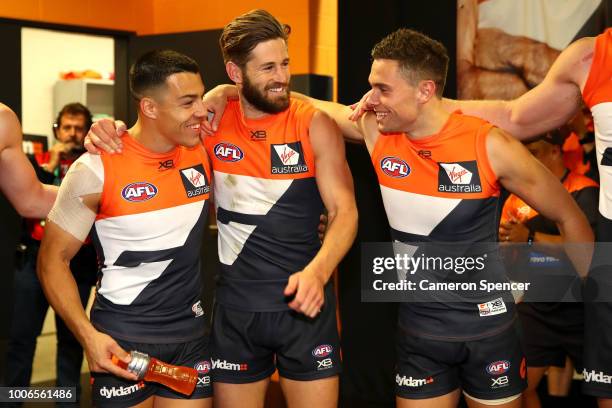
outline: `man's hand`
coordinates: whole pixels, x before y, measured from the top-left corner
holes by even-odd
[[[500,224],[499,229],[499,240],[503,242],[527,242],[529,234],[529,230],[524,224],[519,222],[515,220],[511,220]]]
[[[364,114],[369,111],[372,111],[373,109],[372,105],[369,104],[368,99],[373,91],[371,90],[364,94],[360,101],[350,106],[353,112],[348,118],[352,121],[356,121]]]
[[[318,232],[319,238],[321,242],[324,240],[326,230],[327,230],[328,219],[327,215],[321,213],[320,218],[320,222],[318,226]]]
[[[325,283],[323,279],[316,274],[306,269],[305,270],[292,274],[284,291],[285,296],[295,295],[294,299],[287,305],[292,309],[298,312],[302,313],[311,318],[316,317],[320,312],[324,302],[324,289]]]
[[[53,145],[53,146],[49,151],[51,155],[57,155],[66,154],[77,147],[76,143],[72,142],[62,143],[63,142],[58,142]]]
[[[128,364],[130,360],[130,355],[117,344],[116,341],[106,334],[97,331],[84,341],[84,347],[90,370],[93,372],[107,372],[126,379],[136,381],[138,378],[133,374],[128,371],[121,368],[112,362],[113,355]]]
[[[53,173],[60,163],[62,156],[65,156],[78,146],[75,143],[71,142],[64,143],[60,142],[56,142],[49,150],[49,161],[41,166],[44,170],[50,173]]]
[[[121,153],[122,147],[121,137],[125,134],[127,127],[121,120],[114,121],[110,119],[100,119],[92,125],[84,141],[84,146],[87,151],[92,154],[100,154],[100,149],[110,154],[117,153]]]
[[[227,99],[231,97],[237,97],[237,91],[235,86],[231,85],[220,85],[207,92],[203,98],[203,104],[208,113],[207,120],[204,121],[201,126],[201,132],[202,136],[209,136],[214,134],[217,130],[227,104]]]

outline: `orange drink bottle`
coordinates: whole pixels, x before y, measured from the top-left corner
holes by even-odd
[[[159,383],[168,387],[175,391],[185,395],[191,395],[197,383],[198,375],[197,370],[190,367],[178,366],[172,365],[151,357],[143,353],[134,350],[130,352],[131,358],[130,362],[126,363],[113,356],[112,360],[114,364],[136,375],[141,380]]]

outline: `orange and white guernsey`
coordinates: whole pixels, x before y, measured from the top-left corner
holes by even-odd
[[[605,32],[596,37],[594,53],[592,64],[583,92],[583,98],[592,113],[594,122],[596,150],[600,179],[600,192],[599,209],[600,213],[608,222],[598,227],[598,241],[612,241],[612,104],[612,28],[608,28]]]
[[[532,208],[516,195],[511,194],[504,204],[501,216],[501,223],[513,220],[524,223],[539,216],[538,212]],[[581,203],[578,199],[578,194],[584,190],[590,188],[598,188],[598,183],[587,177],[576,172],[568,171],[561,180],[564,187],[580,205]],[[558,229],[554,222],[547,220],[548,230],[542,232],[556,235],[560,235]],[[583,207],[583,212],[586,210]]]
[[[168,153],[160,154],[149,151],[131,137],[125,137],[123,154],[94,156],[86,154],[81,160],[93,169],[104,183],[97,217],[91,234],[98,253],[100,272],[96,299],[90,317],[95,327],[115,338],[146,343],[169,343],[189,341],[203,335],[204,321],[200,298],[201,289],[199,257],[203,230],[206,222],[210,189],[209,161],[202,145],[194,148],[177,147]]]
[[[214,177],[214,191],[219,237],[219,257],[221,264],[221,273],[217,288],[216,301],[227,307],[253,311],[276,311],[289,309],[283,291],[290,275],[303,269],[320,249],[317,227],[323,206],[316,182],[315,160],[309,138],[309,126],[315,110],[311,105],[291,98],[290,108],[280,113],[253,120],[244,117],[238,100],[230,100],[215,135],[206,139],[205,144],[212,162]]]
[[[454,112],[438,134],[415,140],[402,133],[380,135],[371,153],[371,157],[378,179],[387,216],[392,230],[391,235],[394,240],[406,243],[461,243],[453,252],[459,249],[461,256],[468,255],[473,243],[492,243],[497,241],[498,218],[500,210],[500,187],[487,157],[485,139],[493,125],[477,118]],[[400,309],[400,326],[414,335],[436,339],[463,341],[485,337],[506,329],[514,320],[514,308],[508,292],[481,292],[477,290],[468,292],[469,298],[443,295],[432,302],[402,302]],[[489,255],[485,270],[462,274],[450,272],[450,279],[477,283],[482,279],[494,278],[498,281],[504,281],[503,266],[497,257]],[[418,285],[420,272],[411,277]],[[439,252],[448,250],[429,246]]]

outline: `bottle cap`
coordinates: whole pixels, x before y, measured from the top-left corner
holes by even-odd
[[[150,362],[150,358],[147,354],[134,350],[130,351],[131,359],[128,365],[127,370],[136,375],[139,380],[143,379],[147,371]]]

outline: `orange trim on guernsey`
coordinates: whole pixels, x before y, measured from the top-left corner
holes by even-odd
[[[516,195],[512,194],[506,201],[502,211],[501,222],[507,222],[512,219],[514,219],[520,222],[524,222],[537,216],[538,212],[532,208]],[[563,182],[563,186],[570,194],[588,187],[598,187],[598,183],[591,179],[575,172],[570,172]]]
[[[229,100],[217,133],[205,139],[206,148],[210,155],[214,170],[226,173],[268,179],[297,179],[314,177],[316,173],[314,155],[309,138],[303,136],[308,134],[311,120],[316,111],[312,105],[292,98],[288,109],[280,113],[268,115],[259,119],[249,119],[244,117],[239,101],[235,99]],[[302,151],[308,171],[302,173],[272,174],[270,165],[272,161],[270,144],[281,145],[301,141]],[[216,149],[229,148],[228,155],[236,147],[240,148],[232,158],[240,160],[240,165],[236,166],[232,160],[222,161]],[[289,149],[286,154],[292,154]]]
[[[200,165],[204,168],[207,184],[210,189],[210,168],[207,155],[201,145],[191,148],[179,146],[169,152],[161,154],[150,151],[131,137],[127,135],[123,140],[124,145],[123,154],[110,155],[102,153],[101,157],[104,168],[104,185],[99,208],[99,212],[96,219],[100,219],[148,212],[182,205],[208,199],[209,193],[190,198],[186,194],[175,194],[177,186],[183,186],[180,170]],[[125,199],[122,194],[122,190],[127,186],[134,183],[149,183],[155,186],[157,193],[153,198],[134,203]],[[171,160],[172,168],[164,168],[161,163],[169,165]],[[170,190],[173,194],[163,194]],[[176,169],[180,171],[171,171]]]
[[[591,108],[596,105],[603,102],[608,102],[612,100],[612,78],[611,74],[612,60],[612,28],[608,28],[601,34],[596,37],[593,59],[590,71],[583,92],[583,98],[588,107]]]
[[[416,140],[410,139],[405,133],[381,134],[372,152],[372,160],[380,184],[393,189],[437,197],[476,199],[492,197],[498,197],[500,193],[500,188],[495,175],[490,165],[486,151],[486,138],[493,125],[481,119],[455,112],[450,117],[439,133]],[[454,192],[438,192],[438,173],[440,168],[439,163],[456,163],[476,161],[481,183],[482,191],[466,193]],[[390,177],[381,169],[381,162],[387,157],[396,157],[406,162],[410,169],[407,176],[398,178]]]

